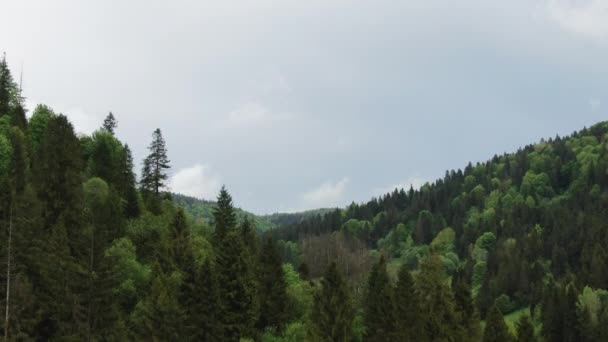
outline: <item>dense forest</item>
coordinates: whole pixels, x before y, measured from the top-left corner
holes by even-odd
[[[608,121],[563,137],[558,136],[478,164],[447,172],[444,178],[416,189],[398,189],[380,198],[338,209],[257,217],[236,209],[225,187],[213,203],[170,193],[167,184],[171,162],[160,128],[154,131],[138,178],[129,146],[115,137],[118,121],[111,112],[92,135],[77,135],[67,117],[42,104],[29,114],[4,57],[0,62],[0,282],[2,316],[1,335],[5,341],[125,341],[130,340],[179,341],[608,341],[608,254],[605,227],[608,217]]]

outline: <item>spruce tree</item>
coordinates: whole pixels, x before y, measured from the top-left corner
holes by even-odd
[[[190,231],[186,221],[186,217],[183,209],[178,207],[171,224],[171,243],[170,252],[171,260],[177,269],[184,273],[194,272],[188,268],[193,267],[193,254]]]
[[[346,342],[351,340],[354,315],[353,306],[348,288],[339,271],[335,262],[331,262],[321,282],[321,288],[315,293],[311,318],[312,324],[311,336],[313,341],[328,342]]]
[[[267,328],[274,328],[280,331],[287,322],[288,316],[287,307],[288,299],[286,290],[287,286],[280,256],[277,249],[276,245],[271,237],[267,237],[261,252],[260,258],[258,275],[259,279],[259,291],[260,315],[257,324],[257,328],[262,331]]]
[[[231,230],[216,245],[216,256],[218,271],[218,278],[220,290],[220,306],[218,318],[222,325],[222,341],[237,341],[241,338],[251,336],[257,318],[256,305],[256,283],[249,268],[248,254],[240,236],[237,231]]]
[[[420,299],[421,307],[419,318],[423,321],[424,333],[430,341],[440,340],[461,339],[464,332],[463,328],[460,324],[460,318],[456,310],[452,291],[444,279],[444,272],[442,260],[437,256],[433,255],[422,262],[415,281],[417,294]]]
[[[483,342],[512,342],[512,337],[504,320],[502,314],[495,304],[489,311],[486,320],[486,324],[483,337]]]
[[[397,336],[396,340],[401,341],[409,341],[415,339],[424,339],[422,327],[424,322],[419,314],[420,306],[420,301],[415,290],[414,281],[405,263],[399,268],[398,279],[395,290],[394,303],[395,307],[396,331]]]
[[[4,53],[0,62],[0,117],[11,114],[14,107],[19,101],[17,101],[18,91],[17,86],[14,81],[10,70],[8,66],[6,58],[6,54]]]
[[[185,302],[185,307],[187,315],[186,323],[190,338],[194,341],[209,342],[222,341],[222,326],[218,319],[220,308],[219,288],[215,269],[209,259],[206,259],[200,268],[196,271],[194,281],[187,286],[192,286],[186,292],[188,295]]]
[[[109,112],[109,113],[104,120],[102,127],[102,129],[103,129],[113,135],[115,134],[115,130],[117,127],[117,121],[114,116],[112,112]]]
[[[136,182],[135,175],[133,171],[133,160],[132,153],[128,145],[125,144],[120,164],[120,168],[121,172],[120,176],[121,180],[121,195],[126,202],[124,208],[125,218],[134,218],[139,216],[140,212],[137,189],[136,188]]]
[[[156,129],[153,133],[153,139],[149,147],[150,154],[144,159],[140,184],[142,192],[146,198],[150,210],[155,213],[160,213],[160,193],[165,188],[168,177],[167,171],[170,167],[167,155],[167,151],[163,137],[160,129]]]
[[[460,324],[466,331],[467,336],[473,339],[479,339],[481,335],[481,329],[479,315],[472,297],[470,287],[463,279],[459,279],[455,283],[453,290],[454,291],[455,309],[460,318]]]
[[[522,315],[516,324],[517,332],[517,342],[533,342],[537,341],[534,331],[534,327],[529,316],[527,315]]]
[[[369,276],[363,305],[364,304],[366,335],[366,341],[377,342],[396,340],[395,323],[395,311],[393,293],[393,289],[390,282],[386,268],[386,263],[383,255],[377,264],[373,267]]]
[[[235,228],[236,224],[236,215],[233,208],[232,197],[223,185],[218,196],[217,201],[216,207],[214,209],[213,213],[215,221],[215,226],[214,237],[216,241],[221,241],[227,233]]]

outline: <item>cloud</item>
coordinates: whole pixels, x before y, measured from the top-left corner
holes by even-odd
[[[419,177],[411,177],[406,180],[398,183],[391,186],[377,188],[373,190],[373,196],[380,196],[392,192],[396,189],[403,189],[407,191],[412,187],[416,190],[421,188],[428,181],[424,179]]]
[[[221,182],[218,176],[212,174],[209,166],[201,164],[195,164],[194,166],[181,169],[172,176],[169,183],[170,190],[173,192],[195,197],[200,198],[210,199],[215,197],[221,188]]]
[[[317,188],[302,194],[300,199],[302,210],[321,208],[336,207],[340,206],[344,204],[344,197],[347,185],[349,183],[349,179],[345,177],[339,181],[334,183],[328,181],[328,182],[322,184]]]
[[[569,31],[594,38],[603,40],[608,39],[608,2],[604,0],[548,0],[548,7],[551,18],[559,24],[563,28]]]

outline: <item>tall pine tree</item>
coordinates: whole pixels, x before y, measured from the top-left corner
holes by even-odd
[[[267,237],[263,246],[260,257],[260,265],[258,273],[259,281],[259,291],[260,315],[257,324],[258,329],[263,330],[270,327],[281,330],[287,322],[288,316],[287,307],[288,299],[286,289],[287,286],[280,256],[276,245],[271,237]]]
[[[394,299],[397,341],[409,341],[415,339],[424,339],[422,326],[424,322],[419,314],[420,306],[420,301],[415,290],[414,280],[410,273],[406,264],[403,264],[399,270]]]
[[[160,129],[156,129],[153,133],[153,139],[149,147],[150,154],[144,159],[143,164],[140,185],[143,194],[147,202],[148,208],[154,213],[160,213],[161,191],[165,188],[168,177],[167,171],[170,167],[165,142]]]

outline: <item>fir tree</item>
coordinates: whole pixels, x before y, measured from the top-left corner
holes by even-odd
[[[403,264],[399,270],[394,299],[395,310],[397,341],[409,341],[415,339],[424,339],[422,325],[424,323],[419,315],[420,303],[415,288],[414,281],[408,269],[406,264]]]
[[[502,314],[495,304],[489,311],[486,320],[486,324],[483,337],[483,342],[508,342],[512,341],[512,337],[504,320]]]
[[[311,318],[312,322],[312,329],[311,333],[313,341],[328,342],[345,342],[350,341],[352,334],[352,328],[354,316],[354,312],[348,288],[337,268],[336,262],[332,262],[329,266],[321,282],[321,288],[315,293]]]
[[[120,165],[121,173],[121,195],[126,202],[124,208],[125,218],[134,218],[139,216],[140,212],[137,189],[136,188],[136,182],[135,175],[133,171],[133,159],[131,151],[128,145],[125,145]]]
[[[366,341],[390,341],[395,339],[395,312],[393,294],[393,289],[390,282],[386,268],[386,263],[383,255],[377,264],[373,267],[369,276],[364,303],[366,334]]]
[[[261,252],[259,266],[259,292],[260,314],[257,326],[261,331],[269,327],[281,330],[287,322],[288,317],[287,306],[288,301],[286,289],[287,286],[280,256],[276,246],[272,238],[268,237],[265,242]]]
[[[517,332],[517,342],[533,342],[537,341],[534,332],[534,327],[529,316],[527,315],[522,315],[516,324]]]
[[[104,120],[102,127],[102,129],[103,129],[113,135],[115,134],[115,130],[117,127],[117,121],[114,116],[112,112],[109,112],[109,113]]]

